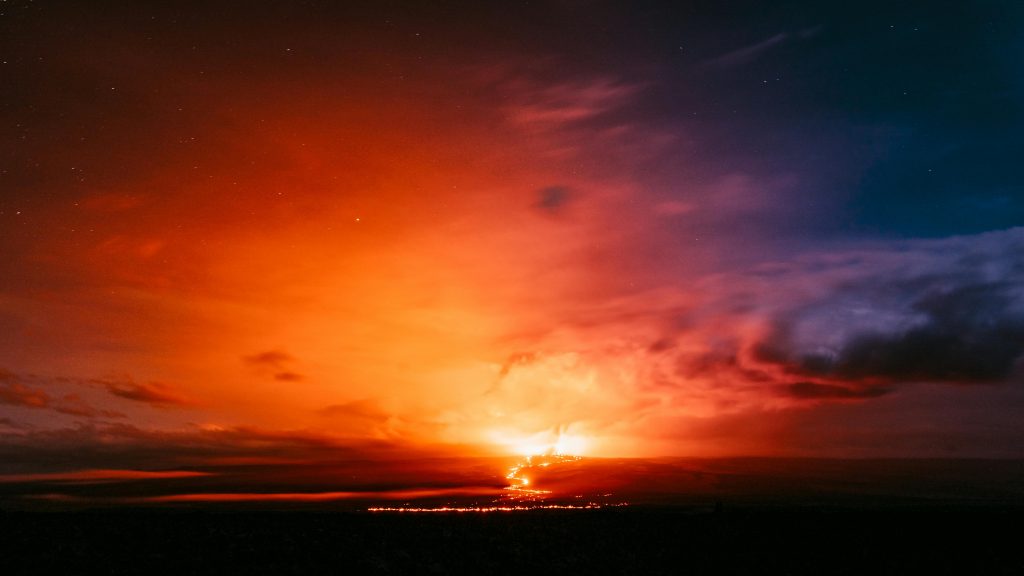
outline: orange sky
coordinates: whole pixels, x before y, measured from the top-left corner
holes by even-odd
[[[183,401],[159,408],[118,406],[131,420],[167,426],[256,426],[272,429],[306,429],[343,436],[492,445],[566,428],[589,435],[597,428],[624,426],[608,435],[609,447],[633,450],[630,408],[652,400],[631,397],[631,348],[656,335],[623,333],[610,342],[579,342],[595,336],[567,325],[647,286],[643,269],[659,256],[650,247],[660,219],[675,218],[687,207],[635,206],[636,182],[602,173],[600,148],[630,140],[630,126],[577,130],[578,123],[625,105],[643,86],[612,78],[587,77],[542,85],[530,77],[533,69],[513,61],[488,64],[433,62],[427,72],[409,66],[406,55],[384,58],[383,69],[337,73],[324,69],[276,69],[273,78],[239,77],[230,70],[210,80],[165,64],[177,59],[155,51],[145,57],[117,52],[79,64],[88,77],[117,74],[109,89],[162,107],[142,112],[141,124],[114,127],[141,147],[116,141],[112,150],[71,142],[55,154],[61,163],[125,164],[113,182],[91,183],[87,172],[68,199],[29,216],[34,224],[54,231],[30,243],[18,266],[32,269],[22,293],[5,295],[5,308],[32,311],[20,334],[4,348],[2,362],[22,374],[159,385]],[[671,256],[698,267],[710,254],[680,247]],[[67,389],[100,405],[110,402],[91,391]],[[622,349],[620,357],[606,359],[593,347]]]
[[[154,15],[90,13],[66,6],[56,20],[28,19],[19,27],[15,95],[29,103],[7,119],[30,123],[32,136],[6,147],[18,168],[6,173],[0,282],[0,429],[18,450],[108,442],[185,446],[195,437],[240,447],[205,454],[212,458],[303,458],[291,441],[478,454],[505,454],[570,438],[576,451],[595,456],[860,455],[1017,454],[1016,444],[989,445],[1020,428],[1010,411],[989,414],[988,405],[1021,406],[1021,392],[998,385],[1009,357],[976,383],[914,367],[892,375],[875,366],[819,370],[807,358],[838,357],[862,332],[919,326],[921,310],[870,287],[953,274],[950,254],[981,254],[997,263],[1010,261],[1020,231],[889,244],[883,239],[808,240],[793,233],[835,200],[802,201],[794,192],[812,179],[795,166],[764,174],[748,156],[707,158],[701,151],[712,130],[680,113],[659,117],[659,106],[694,106],[700,99],[676,85],[666,93],[660,68],[488,43],[488,30],[454,30],[430,20],[316,23],[249,16],[236,23],[214,17],[153,9]],[[12,473],[60,472],[27,457]],[[251,454],[250,449],[288,439],[278,452]],[[97,461],[78,468],[147,467]],[[76,23],[79,34],[68,36],[59,23]]]

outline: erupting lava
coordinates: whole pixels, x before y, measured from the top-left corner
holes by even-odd
[[[398,507],[372,507],[367,510],[374,512],[505,512],[550,509],[594,509],[609,506],[626,506],[625,502],[614,503],[583,500],[570,504],[547,501],[553,491],[531,487],[530,472],[560,464],[579,461],[583,458],[579,453],[582,449],[583,443],[582,438],[559,435],[554,443],[527,443],[518,445],[518,451],[523,454],[522,458],[509,468],[506,477],[509,482],[502,497],[486,505],[425,507],[406,506]],[[582,494],[574,497],[580,499],[585,498]],[[612,495],[603,493],[602,499]]]
[[[535,501],[552,492],[548,490],[530,488],[530,478],[525,474],[527,470],[538,468],[546,468],[554,464],[580,460],[583,457],[576,455],[567,455],[552,451],[538,455],[527,455],[510,468],[506,477],[511,483],[504,489],[508,491],[507,498],[517,501]]]

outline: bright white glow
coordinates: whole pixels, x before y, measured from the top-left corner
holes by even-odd
[[[557,440],[554,446],[554,453],[557,455],[567,455],[578,456],[582,455],[586,447],[586,441],[584,437],[569,435],[560,435]]]
[[[511,451],[523,457],[528,457],[550,455],[577,456],[583,456],[588,447],[587,438],[581,435],[548,430],[525,436],[495,433],[491,435],[495,442],[506,447]]]

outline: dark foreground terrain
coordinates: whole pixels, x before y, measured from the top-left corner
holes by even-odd
[[[384,514],[341,512],[273,512],[166,510],[110,510],[63,512],[0,512],[0,572],[5,574],[80,573],[119,574],[343,574],[347,573],[430,574],[469,572],[483,574],[705,574],[1024,574],[1024,547],[1020,538],[1024,509],[1003,507],[789,508],[725,508],[721,510],[635,507],[582,511],[539,511],[512,513]]]

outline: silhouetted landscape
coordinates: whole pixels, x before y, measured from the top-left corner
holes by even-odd
[[[639,459],[582,458],[549,465],[536,462],[523,470],[544,493],[526,503],[651,506],[706,507],[717,502],[747,506],[848,506],[856,508],[903,506],[1024,506],[1024,460],[952,459],[843,459],[743,458],[711,459],[679,458]],[[448,506],[464,507],[485,506],[508,501],[506,470],[511,458],[441,458],[405,460],[396,459],[325,464],[226,464],[139,475],[119,475],[107,469],[84,475],[66,474],[7,475],[0,477],[0,502],[7,510],[58,511],[135,507],[361,511],[373,506],[425,507]]]
[[[626,574],[735,573],[828,574],[915,573],[945,574],[1019,574],[1024,565],[1024,556],[1015,527],[1024,516],[1020,508],[969,507],[860,509],[728,507],[721,510],[637,507],[583,511],[543,511],[508,513],[391,514],[300,512],[215,512],[195,510],[128,510],[67,513],[5,513],[0,516],[4,537],[0,546],[7,574],[95,571],[108,574],[195,574],[428,573],[437,574],[466,571],[495,574],[558,573],[566,570]]]
[[[8,573],[30,574],[66,568],[112,574],[147,573],[211,573],[300,574],[353,571],[386,574],[472,572],[481,573],[621,573],[654,574],[703,573],[867,574],[871,573],[1018,574],[1024,566],[1024,553],[1014,528],[1024,517],[1024,462],[973,460],[826,460],[752,458],[744,459],[581,460],[547,468],[537,482],[554,490],[547,502],[574,503],[573,489],[589,486],[585,500],[629,504],[584,510],[532,510],[512,512],[367,512],[371,498],[318,501],[170,501],[142,507],[103,503],[114,494],[155,494],[152,479],[107,483],[101,493],[94,484],[91,500],[16,499],[8,483],[0,524],[5,535],[0,546]],[[489,501],[480,496],[447,497],[431,496],[384,503],[396,507],[475,506]],[[91,493],[79,484],[80,496]]]

